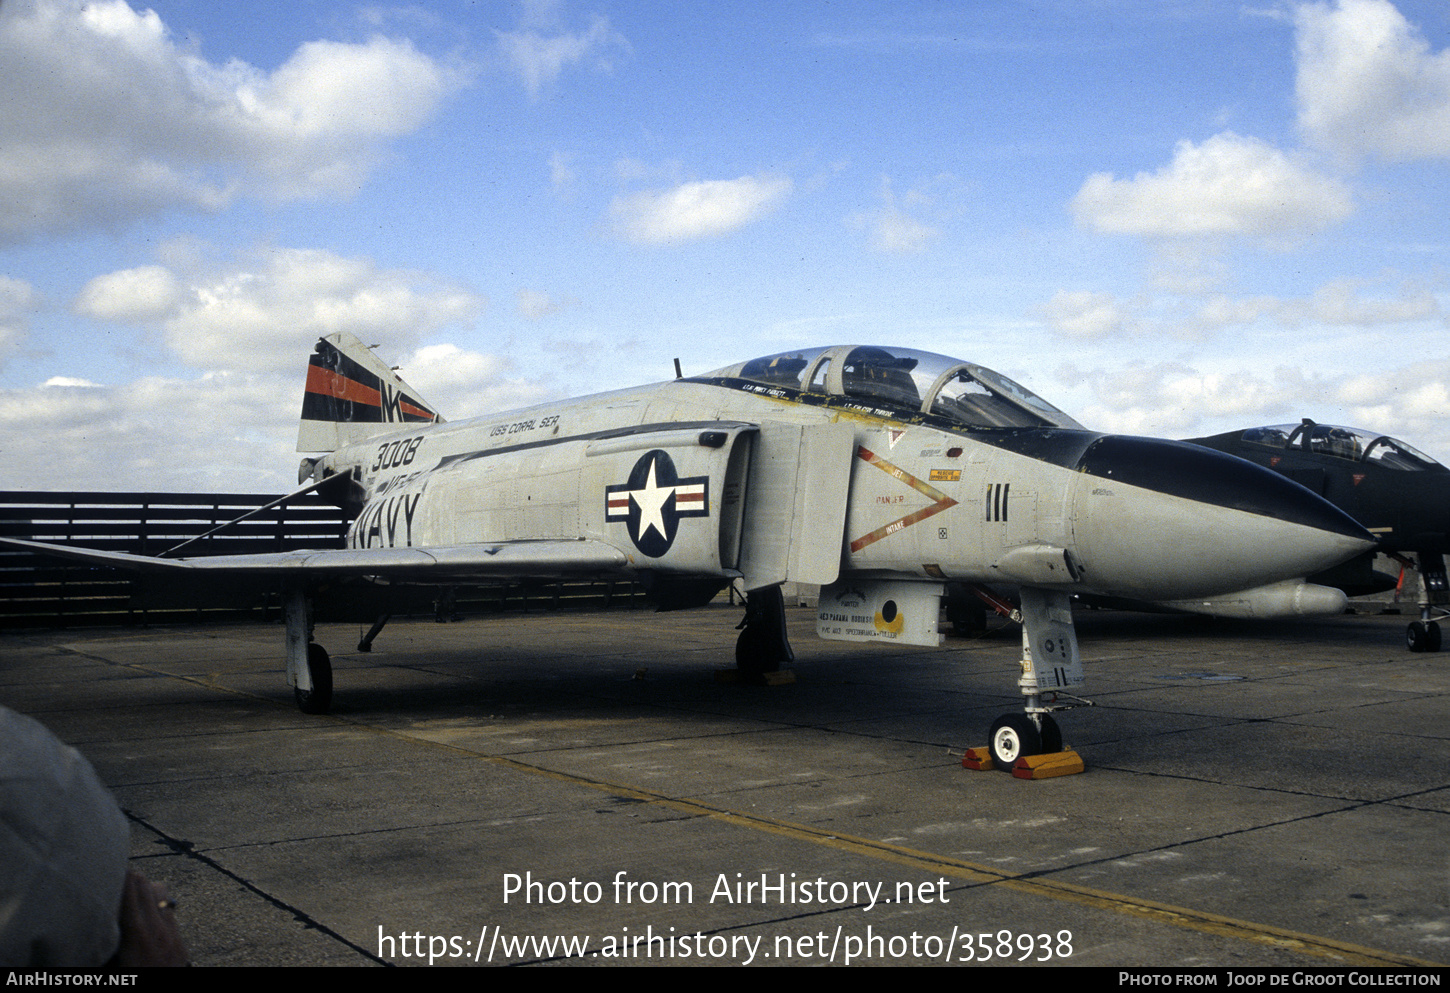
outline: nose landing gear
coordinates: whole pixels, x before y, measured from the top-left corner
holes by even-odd
[[[1082,686],[1084,679],[1072,618],[1070,596],[1064,592],[1027,587],[1021,588],[1021,616],[1023,627],[1023,653],[1019,688],[1024,696],[1024,712],[1000,716],[990,728],[988,750],[993,766],[1012,772],[1021,778],[1036,778],[1082,771],[1081,760],[1073,753],[1064,753],[1062,733],[1051,712],[1092,704],[1068,692]],[[1072,757],[1070,762],[1052,764],[1054,772],[1029,761],[1025,776],[1019,760],[1058,754]]]

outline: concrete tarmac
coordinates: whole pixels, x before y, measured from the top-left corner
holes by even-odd
[[[1450,962],[1450,655],[1410,655],[1403,646],[1404,615],[1261,624],[1094,611],[1078,615],[1092,706],[1061,716],[1065,738],[1086,760],[1085,774],[1034,782],[960,767],[962,749],[983,744],[992,719],[1015,708],[1019,628],[1004,625],[932,650],[819,642],[811,610],[790,610],[796,682],[758,687],[727,682],[739,610],[721,606],[677,614],[638,612],[393,622],[363,655],[356,625],[318,626],[336,668],[334,713],[314,718],[297,712],[283,674],[280,625],[4,633],[0,638],[0,703],[36,717],[89,757],[133,823],[133,867],[169,885],[197,965],[716,964],[999,964],[1240,967],[1419,966]]]

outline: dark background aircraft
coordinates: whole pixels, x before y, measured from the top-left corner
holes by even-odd
[[[1431,617],[1445,613],[1448,602],[1445,554],[1450,552],[1450,470],[1402,441],[1374,432],[1315,422],[1306,418],[1299,423],[1253,428],[1188,440],[1192,443],[1225,452],[1278,471],[1342,508],[1377,537],[1380,550],[1407,565],[1411,555],[1424,583],[1419,618],[1407,628],[1407,644],[1411,651],[1438,651],[1441,644],[1440,626]],[[1396,579],[1373,570],[1373,554],[1364,555],[1310,581],[1340,588],[1353,597],[1395,586]]]

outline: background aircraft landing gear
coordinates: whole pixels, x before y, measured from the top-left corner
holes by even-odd
[[[779,585],[750,591],[746,595],[746,614],[738,628],[741,632],[736,643],[736,660],[738,669],[746,675],[757,676],[777,671],[794,658],[787,636],[783,596]]]
[[[1420,607],[1420,620],[1409,624],[1406,634],[1406,645],[1411,652],[1438,652],[1441,647],[1441,634],[1439,625],[1432,619],[1437,612],[1443,614],[1450,599],[1450,586],[1444,556],[1437,552],[1417,552],[1417,566],[1422,584],[1422,597]]]
[[[1406,634],[1406,641],[1408,649],[1412,652],[1438,652],[1441,647],[1441,632],[1438,623],[1434,621],[1415,621],[1408,626]]]

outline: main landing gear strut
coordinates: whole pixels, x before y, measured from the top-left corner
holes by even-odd
[[[745,617],[737,628],[740,632],[736,646],[736,660],[738,669],[745,675],[758,676],[778,671],[783,664],[788,664],[795,659],[787,635],[783,595],[779,586],[770,586],[746,593]]]
[[[313,623],[311,599],[302,587],[293,587],[284,593],[284,607],[286,631],[286,651],[288,683],[293,686],[295,699],[300,710],[308,714],[324,714],[329,711],[332,699],[332,671],[328,654],[322,646],[312,641]]]

